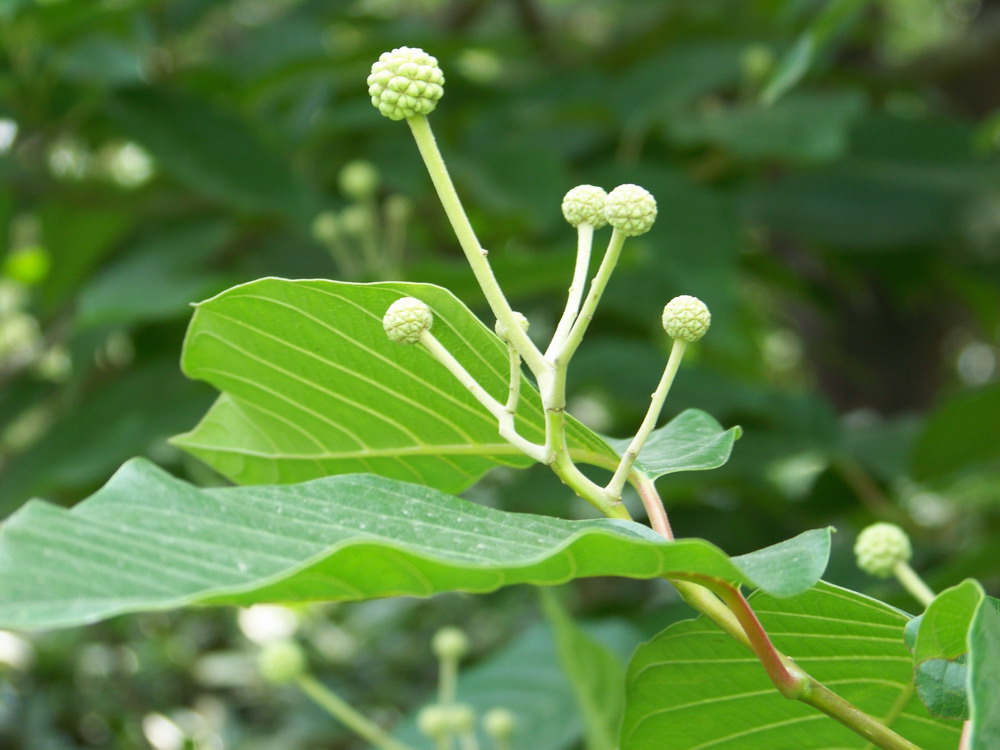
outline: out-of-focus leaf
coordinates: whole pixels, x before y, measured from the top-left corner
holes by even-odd
[[[910,464],[913,475],[919,480],[930,481],[943,479],[971,468],[995,465],[1000,461],[1000,382],[960,393],[942,404],[929,416],[913,450]]]
[[[157,88],[142,88],[118,93],[108,103],[108,112],[132,138],[146,148],[155,158],[159,167],[183,182],[193,191],[241,209],[270,213],[281,212],[300,215],[309,210],[305,189],[286,156],[265,140],[239,115],[190,93]]]
[[[558,593],[550,589],[539,589],[543,608],[550,625],[561,665],[576,696],[579,711],[584,721],[586,747],[590,750],[614,750],[624,702],[624,667],[610,650],[590,637],[573,621]]]
[[[741,436],[741,429],[736,426],[725,431],[714,418],[702,411],[695,409],[688,409],[663,426],[651,433],[635,463],[636,467],[654,479],[673,472],[712,469],[724,465],[729,458],[734,442]],[[632,438],[622,439],[607,439],[608,444],[622,456],[627,449]]]
[[[4,467],[0,490],[0,515],[7,515],[32,495],[55,493],[65,488],[82,489],[101,481],[128,457],[160,445],[172,434],[195,418],[209,403],[210,395],[204,387],[178,377],[175,363],[172,359],[153,362],[107,381],[88,393],[86,399],[60,417],[40,440]]]
[[[122,260],[110,267],[85,287],[80,296],[77,323],[79,327],[93,327],[109,324],[124,326],[138,322],[168,319],[184,315],[193,302],[221,291],[226,285],[225,275],[203,269],[204,260],[215,252],[230,234],[229,228],[222,222],[166,229]]]
[[[88,500],[68,510],[40,501],[30,502],[0,527],[0,628],[39,629],[77,625],[123,613],[204,604],[355,600],[401,595],[427,596],[444,591],[486,592],[517,583],[558,584],[574,578],[607,574],[640,579],[694,573],[791,597],[814,584],[824,567],[829,553],[829,530],[815,530],[740,558],[730,558],[709,542],[697,539],[668,541],[642,524],[613,520],[571,521],[486,508],[421,485],[408,484],[368,474],[340,475],[298,485],[201,489],[174,478],[144,459],[133,459]]]
[[[140,83],[143,78],[143,61],[141,56],[130,46],[115,38],[104,35],[93,35],[85,38],[72,45],[65,53],[59,63],[62,74],[67,78],[86,85],[119,86]]]
[[[789,97],[771,107],[748,105],[710,109],[695,115],[676,116],[669,120],[667,126],[670,137],[684,145],[714,144],[724,147],[742,159],[753,160],[775,158],[806,162],[828,161],[840,156],[847,150],[850,125],[862,114],[864,103],[861,94],[855,90],[835,93],[804,93]]]

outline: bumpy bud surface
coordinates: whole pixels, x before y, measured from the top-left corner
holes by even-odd
[[[597,228],[601,228],[608,223],[604,213],[608,197],[606,191],[598,186],[588,185],[581,185],[571,189],[562,200],[562,213],[569,224],[575,227],[585,223]]]
[[[382,54],[372,67],[372,71],[367,80],[372,103],[383,115],[393,120],[400,120],[417,115],[426,115],[433,111],[443,94],[444,76],[436,58],[417,48],[401,47]]]
[[[495,708],[490,710],[484,715],[483,722],[483,727],[486,733],[490,736],[499,739],[508,739],[512,733],[515,726],[515,718],[511,712],[502,708]]]
[[[881,522],[867,527],[858,535],[854,547],[854,551],[859,568],[872,575],[885,578],[891,576],[897,563],[909,561],[912,554],[910,541],[904,530],[893,524]]]
[[[498,337],[505,341],[508,340],[507,327],[498,319],[495,324],[495,331]],[[513,314],[518,324],[523,331],[527,332],[529,325],[528,319],[520,312],[514,311]]]
[[[454,627],[446,627],[438,631],[434,636],[432,642],[432,650],[439,659],[455,660],[461,659],[466,653],[468,649],[468,638],[462,630]]]
[[[306,665],[305,657],[301,648],[298,644],[292,641],[280,641],[270,643],[261,651],[258,660],[258,667],[263,677],[268,681],[280,684],[290,682],[304,673]]]
[[[431,328],[433,321],[433,316],[429,307],[421,301],[412,297],[404,297],[395,301],[387,310],[383,319],[383,327],[389,339],[395,343],[410,344],[417,343],[422,332]]]
[[[710,327],[711,315],[706,305],[698,298],[687,295],[681,295],[673,299],[664,307],[662,321],[664,329],[671,338],[687,342],[694,342],[702,338]]]
[[[633,184],[625,184],[617,187],[608,194],[605,209],[605,216],[609,224],[627,236],[634,236],[643,234],[649,231],[655,221],[657,214],[657,205],[655,199],[648,191],[641,187]]]

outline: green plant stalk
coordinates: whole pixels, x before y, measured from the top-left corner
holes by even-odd
[[[521,380],[521,358],[516,348],[509,342],[507,342],[508,353],[509,357],[509,382],[508,399],[505,405],[505,411],[513,417],[516,412],[519,400]]]
[[[551,366],[518,323],[509,304],[494,275],[487,259],[487,251],[481,247],[456,191],[438,147],[428,120],[424,115],[417,115],[407,120],[421,156],[447,216],[477,280],[495,316],[507,330],[507,335],[537,379],[540,386],[551,377]]]
[[[506,407],[490,395],[438,340],[428,329],[420,333],[420,343],[425,347],[432,357],[448,369],[451,374],[497,419],[500,435],[526,455],[541,463],[546,461],[545,447],[531,442],[516,432],[513,413],[507,412]]]
[[[686,350],[687,342],[675,338],[666,366],[659,382],[652,396],[650,406],[639,429],[626,450],[617,469],[605,489],[612,498],[620,499],[622,491],[631,471],[632,467],[642,448],[655,426]]]
[[[584,223],[577,226],[578,239],[575,266],[565,308],[545,354],[546,358],[551,360],[563,345],[576,319],[581,303],[591,256],[593,239],[595,229],[591,224]]]
[[[297,684],[312,700],[356,734],[382,750],[414,750],[390,736],[380,727],[363,715],[310,675],[302,675],[297,678]]]
[[[674,535],[665,508],[652,480],[644,473],[632,470],[630,480],[639,496],[646,511],[651,527],[660,534],[669,540],[674,540]]]
[[[439,661],[438,701],[441,706],[446,707],[450,707],[455,704],[457,692],[458,658],[442,657]]]
[[[936,595],[934,592],[912,568],[906,561],[900,561],[893,567],[893,574],[904,588],[925,608],[935,599]]]

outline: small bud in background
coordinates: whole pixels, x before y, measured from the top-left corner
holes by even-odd
[[[450,734],[450,719],[449,710],[444,707],[436,705],[431,705],[420,710],[416,720],[418,728],[425,736],[435,739]]]
[[[431,114],[443,94],[444,76],[436,58],[417,48],[401,47],[382,54],[377,62],[372,65],[372,69],[367,81],[372,103],[383,115],[393,120],[400,120],[418,115]]]
[[[422,332],[431,328],[433,321],[433,316],[429,307],[421,301],[412,297],[403,297],[392,304],[387,310],[383,319],[383,327],[389,339],[395,343],[408,344],[413,344],[418,342]]]
[[[362,160],[356,160],[348,163],[342,168],[338,176],[338,183],[344,196],[354,201],[365,201],[375,194],[379,185],[379,174],[376,168],[369,162]]]
[[[475,713],[471,706],[464,704],[457,704],[447,708],[448,718],[448,725],[451,732],[457,735],[469,733],[474,731],[476,722]]]
[[[324,243],[328,243],[335,242],[340,235],[341,231],[340,223],[335,213],[331,211],[324,211],[316,216],[312,224],[311,231],[314,238],[318,241]]]
[[[608,194],[605,209],[605,216],[609,224],[626,236],[636,236],[648,232],[654,224],[657,214],[657,205],[655,199],[648,191],[641,187],[633,184],[625,184],[617,187]]]
[[[512,734],[516,724],[514,716],[509,710],[502,708],[493,708],[486,712],[482,722],[484,731],[491,737],[500,740],[507,740]]]
[[[459,660],[467,653],[469,645],[467,637],[463,631],[454,627],[447,627],[439,630],[434,636],[432,642],[432,650],[439,659],[446,660]]]
[[[282,684],[291,682],[303,674],[306,669],[306,659],[301,647],[293,641],[274,641],[264,646],[260,653],[258,660],[258,667],[262,676],[271,683]]]
[[[575,227],[586,224],[599,229],[608,223],[605,212],[608,195],[604,189],[594,185],[581,185],[571,189],[564,197],[561,206],[564,217],[569,224]]]
[[[688,295],[681,295],[671,300],[664,308],[662,322],[665,331],[672,338],[690,343],[700,340],[709,329],[711,321],[711,315],[706,305],[698,298]]]
[[[910,539],[903,529],[891,523],[879,522],[867,527],[858,535],[854,547],[854,551],[858,567],[871,575],[883,578],[891,576],[899,563],[906,563],[911,559],[912,551]]]
[[[498,337],[505,341],[508,341],[508,331],[506,326],[498,319],[495,324],[495,331]],[[527,332],[529,328],[529,320],[521,313],[514,310],[514,316],[522,330]]]

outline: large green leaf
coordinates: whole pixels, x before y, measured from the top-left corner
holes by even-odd
[[[610,650],[592,638],[574,622],[558,592],[551,589],[539,589],[543,608],[553,632],[553,638],[562,668],[572,686],[580,713],[584,721],[586,746],[588,750],[614,750],[624,702],[624,667]]]
[[[395,344],[386,339],[380,319],[395,299],[408,294],[422,299],[434,310],[434,334],[488,392],[498,399],[506,399],[509,368],[506,346],[447,290],[428,284],[394,283],[362,284],[315,280],[299,281],[264,279],[231,289],[198,306],[184,348],[183,367],[188,376],[208,381],[224,393],[199,425],[174,441],[239,484],[299,482],[332,474],[366,472],[455,492],[465,489],[495,465],[525,466],[531,462],[498,435],[495,419],[422,347]],[[617,462],[617,454],[604,440],[571,418],[568,429],[569,443],[576,459],[610,468]],[[544,421],[538,393],[524,380],[518,418],[520,433],[535,442],[544,441]],[[669,432],[679,449],[687,441],[704,446],[707,454],[682,468],[709,468],[718,465],[718,451],[709,450],[714,434],[702,419],[692,418],[691,429]]]
[[[621,750],[717,748],[721,750],[758,750],[767,746],[801,750],[841,750],[870,747],[865,740],[811,707],[780,697],[753,655],[701,617],[673,625],[636,651],[626,682],[626,708],[620,744]],[[908,616],[876,600],[822,582],[808,592],[791,599],[778,599],[762,593],[751,597],[752,606],[778,648],[832,690],[870,714],[888,720],[893,729],[927,750],[957,747],[961,724],[931,718],[913,691],[911,658],[902,638]]]
[[[482,593],[515,583],[558,584],[577,577],[607,575],[647,579],[687,571],[760,587],[788,597],[809,587],[824,570],[829,547],[828,530],[811,531],[762,552],[758,563],[752,555],[731,559],[709,542],[692,539],[669,542],[639,523],[604,520],[574,521],[494,510],[423,487],[369,475],[344,475],[296,485],[201,489],[171,477],[149,462],[138,458],[125,465],[104,488],[71,510],[32,500],[0,528],[0,627],[45,628],[85,623],[124,612],[171,608],[195,603],[228,604],[360,599],[399,595],[428,596],[448,589]]]
[[[635,463],[636,467],[654,479],[675,472],[718,468],[728,461],[734,442],[741,436],[741,429],[737,426],[724,431],[717,421],[705,412],[689,408],[660,428],[651,433]],[[619,440],[608,438],[608,442],[621,456],[627,449],[632,438]]]

